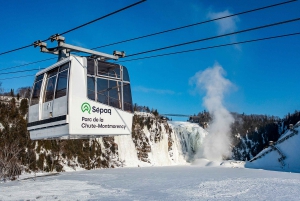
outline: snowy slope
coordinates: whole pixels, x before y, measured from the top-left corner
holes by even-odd
[[[300,149],[300,121],[294,127],[294,129],[290,129],[285,132],[273,146],[270,146],[262,151],[256,156],[248,162],[246,163],[245,167],[250,168],[257,168],[271,170],[281,171],[300,172],[300,159],[299,155]]]
[[[0,200],[10,201],[13,200],[170,200],[174,201],[189,200],[285,200],[299,200],[300,178],[300,174],[260,170],[237,168],[232,168],[188,166],[170,166],[168,167],[133,168],[101,169],[86,171],[64,173],[54,176],[37,178],[36,181],[31,180],[15,181],[4,183],[0,183]]]

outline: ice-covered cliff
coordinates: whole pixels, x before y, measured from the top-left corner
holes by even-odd
[[[199,149],[203,140],[207,133],[204,129],[197,124],[186,122],[179,122],[167,121],[157,118],[153,114],[140,112],[135,114],[133,132],[131,136],[118,136],[114,138],[118,146],[118,153],[119,159],[126,167],[139,166],[160,166],[184,164],[191,162]]]

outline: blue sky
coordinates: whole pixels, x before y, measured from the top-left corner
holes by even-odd
[[[288,113],[300,109],[299,67],[300,59],[300,35],[290,37],[188,53],[121,63],[129,69],[132,84],[133,102],[155,108],[161,113],[194,114],[204,110],[202,99],[205,94],[203,91],[195,92],[195,87],[190,84],[189,80],[198,72],[212,66],[217,62],[226,70],[226,77],[235,85],[226,96],[224,102],[225,106],[231,111],[249,114],[264,114],[282,117]],[[225,15],[244,11],[276,3],[283,2],[278,0],[254,1],[248,2],[236,0],[229,1],[169,0],[149,0],[137,6],[72,32],[65,35],[67,43],[85,47],[91,48],[127,39],[194,23]],[[12,0],[2,2],[0,9],[1,16],[0,27],[0,52],[27,45],[39,39],[46,39],[51,35],[65,31],[89,21],[136,2],[132,0],[124,1],[119,0],[115,1],[94,0],[82,1],[50,1],[32,0],[26,1]],[[148,50],[226,33],[300,17],[300,1],[228,19],[201,25],[135,41],[104,48],[97,50],[107,53],[111,53],[115,50],[124,50],[127,55]],[[300,32],[300,21],[287,24],[207,41],[138,56],[139,57],[192,49],[277,35]],[[53,55],[42,53],[36,48],[32,47],[0,56],[0,70],[6,68],[53,57]],[[5,90],[15,89],[25,86],[32,86],[33,76],[15,79],[1,80],[5,78],[35,74],[35,71],[17,74],[6,75],[2,73],[11,71],[43,68],[53,64],[55,60],[0,72],[0,81]],[[48,47],[57,45],[51,44],[48,40]]]

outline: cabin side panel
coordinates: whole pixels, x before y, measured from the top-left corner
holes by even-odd
[[[69,113],[70,135],[78,135],[76,136],[85,135],[105,136],[110,135],[127,135],[131,134],[131,131],[133,114],[129,112],[125,112],[121,110],[105,104],[89,99],[88,97],[87,84],[88,86],[87,75],[87,70],[85,66],[87,66],[87,60],[83,57],[81,61],[78,57],[77,60],[72,58],[72,63],[70,80],[69,87],[70,91],[69,98]]]

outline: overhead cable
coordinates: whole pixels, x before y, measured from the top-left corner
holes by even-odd
[[[66,31],[59,34],[57,35],[61,35],[66,34],[75,30],[83,27],[100,20],[110,16],[114,14],[118,13],[132,7],[137,5],[146,1],[147,0],[142,0],[140,1],[135,3],[120,9],[108,14],[101,17],[100,17],[88,22],[76,27]],[[6,54],[20,50],[33,46],[35,44],[30,44],[28,45],[14,49],[3,52],[0,53],[0,55],[2,55]],[[50,38],[48,38],[46,39],[41,41],[44,42],[50,40]]]
[[[102,19],[103,19],[112,15],[120,12],[132,7],[137,5],[146,1],[147,0],[142,0],[140,1],[130,5],[118,10],[108,14],[104,16],[98,18],[86,23],[71,29],[61,33],[61,34],[58,35],[63,35],[70,32],[83,27],[90,24]]]
[[[300,32],[295,32],[297,33],[293,33],[281,35],[273,36],[262,38],[249,40],[238,42],[223,44],[212,46],[188,50],[162,54],[149,56],[145,57],[138,58],[127,60],[119,61],[115,63],[119,63],[133,61],[140,60],[153,58],[166,56],[185,53],[191,52],[204,50],[218,48],[227,46],[231,46],[235,45],[248,43],[261,41],[274,39],[279,38],[288,37],[298,35],[300,35]],[[9,79],[20,78],[19,76],[17,77],[13,77],[2,79],[0,79],[1,80],[5,80]],[[17,73],[18,71],[17,72],[9,72],[4,74],[10,74]],[[32,69],[35,70],[40,70],[38,69]],[[29,75],[27,76],[31,76],[33,75]],[[22,71],[19,71],[20,72],[22,72]],[[23,77],[22,75],[21,77]],[[26,77],[25,75],[24,77]]]
[[[6,74],[13,74],[27,72],[38,70],[42,70],[40,69],[31,69],[27,70],[16,71],[1,73],[1,75],[0,76]]]
[[[173,45],[155,49],[145,51],[128,55],[127,58],[130,57],[134,56],[158,51],[172,48],[186,45],[200,42],[214,39],[232,35],[238,34],[246,32],[252,31],[269,27],[276,26],[288,23],[294,22],[300,20],[300,18],[296,18],[294,19],[288,20],[270,24],[265,25],[251,28],[238,31],[225,34],[223,34],[206,38],[204,38],[187,42]]]
[[[224,44],[213,46],[206,47],[202,48],[193,49],[191,50],[181,51],[169,53],[164,54],[156,55],[145,57],[128,60],[121,61],[117,62],[117,63],[133,61],[138,60],[153,58],[158,57],[167,56],[172,55],[185,53],[190,52],[203,50],[216,48],[235,45],[241,44],[254,42],[279,38],[287,37],[291,36],[300,35],[300,31],[295,33],[281,35],[273,36],[262,38],[250,40],[243,41],[239,42]],[[35,76],[33,75],[27,75],[23,76],[13,77],[1,79],[0,80],[14,79],[17,78],[31,76]]]
[[[162,116],[171,116],[184,117],[191,117],[196,115],[192,115],[180,114],[159,114]]]
[[[199,25],[215,21],[223,19],[245,14],[262,10],[274,7],[279,6],[297,1],[298,0],[289,0],[291,1],[287,1],[279,3],[266,6],[245,11],[234,14],[229,15],[208,20],[187,25],[179,27],[166,30],[150,34],[133,38],[124,40],[117,42],[112,43],[100,46],[91,49],[97,49],[105,47],[123,43],[140,39],[149,37],[174,31]]]
[[[51,58],[45,59],[33,62],[27,63],[20,65],[9,67],[2,69],[0,69],[0,71],[2,71],[15,68],[20,68],[21,67],[30,65],[38,63],[43,62],[50,60],[57,59],[57,57],[53,57]],[[3,74],[2,72],[1,74]]]
[[[260,41],[273,39],[277,38],[290,37],[288,36],[300,35],[300,32],[296,32],[298,33],[294,33],[282,35],[274,36],[263,38],[256,39],[243,41],[239,42],[230,43],[218,45],[205,47],[201,48],[194,49],[182,51],[175,52],[162,54],[150,56],[133,59],[121,61],[117,62],[117,63],[133,61],[138,60],[140,60],[152,58],[166,56],[170,55],[179,54],[190,52],[203,50],[216,48],[235,45],[246,43],[255,42]]]
[[[6,80],[20,78],[27,77],[31,76],[31,77],[36,75],[34,74],[30,74],[32,75],[28,75],[13,77],[5,78],[1,78],[0,80]]]

